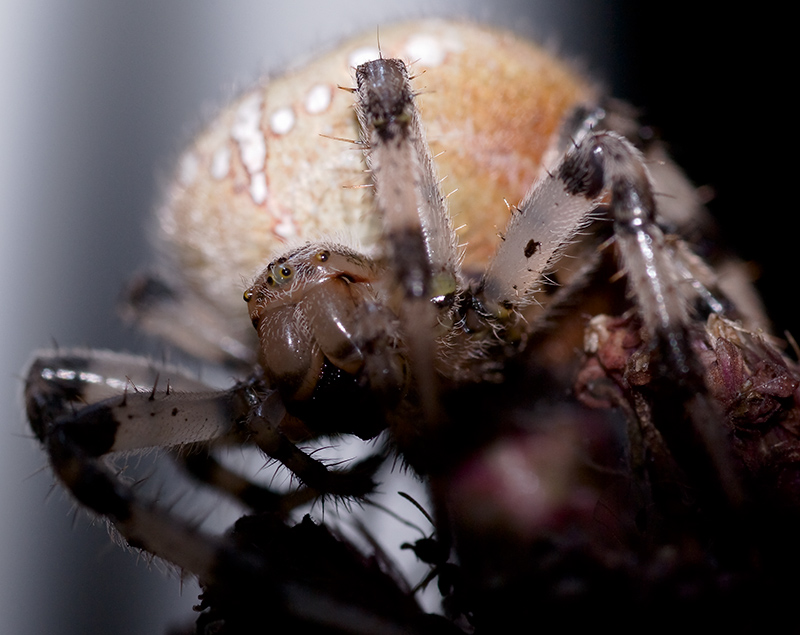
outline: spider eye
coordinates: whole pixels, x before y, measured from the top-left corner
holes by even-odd
[[[251,288],[249,288],[245,290],[243,294],[243,298],[245,302],[249,303],[252,298],[254,294]]]
[[[317,253],[315,257],[316,257],[317,261],[323,263],[328,261],[330,257],[330,252],[327,250],[322,250]]]
[[[295,272],[294,267],[284,262],[277,262],[271,269],[272,274],[271,278],[274,279],[274,283],[282,284],[292,279]],[[272,283],[267,280],[271,285]]]

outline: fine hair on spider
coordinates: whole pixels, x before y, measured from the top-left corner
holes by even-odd
[[[768,324],[742,264],[731,254],[702,242],[706,216],[685,177],[624,106],[609,99],[532,45],[505,34],[466,24],[429,22],[383,31],[380,51],[353,45],[346,51],[356,85],[344,92],[318,79],[328,57],[311,66],[309,90],[303,74],[244,95],[185,153],[159,221],[175,271],[143,275],[131,286],[128,309],[144,327],[196,355],[224,364],[238,377],[232,388],[213,388],[175,368],[116,353],[69,350],[39,353],[28,370],[25,391],[28,419],[58,479],[82,506],[108,519],[127,543],[198,577],[204,590],[197,633],[241,633],[265,626],[343,633],[481,633],[514,629],[529,609],[570,624],[591,623],[597,606],[613,607],[633,626],[637,610],[686,612],[706,603],[708,615],[748,593],[760,601],[777,591],[797,548],[776,555],[766,534],[788,536],[797,523],[795,396],[800,374],[766,330]],[[433,534],[398,546],[431,567],[420,587],[437,577],[444,615],[427,614],[364,525],[357,531],[375,552],[365,556],[342,533],[297,512],[320,498],[356,508],[376,495],[379,468],[398,459],[429,489]],[[249,510],[224,537],[211,535],[137,494],[107,467],[107,457],[154,447],[170,449],[191,475]],[[290,471],[296,485],[280,493],[249,479],[218,458],[222,448],[255,448]],[[366,457],[341,465],[318,459],[304,444],[347,436],[379,440]],[[338,233],[299,224],[323,210],[372,239],[363,250],[330,239]],[[515,186],[519,203],[490,220],[482,197]],[[465,195],[462,211],[440,191],[442,164]],[[416,60],[441,90],[416,90],[405,59]],[[360,156],[328,146],[351,137],[354,107]],[[329,186],[341,173],[364,175],[369,188]],[[231,291],[230,279],[251,273],[250,257],[261,264],[245,290]],[[435,158],[431,146],[445,139],[456,147]],[[292,91],[304,96],[287,106],[270,106]],[[289,139],[300,128],[313,147]],[[270,233],[267,253],[258,241]]]

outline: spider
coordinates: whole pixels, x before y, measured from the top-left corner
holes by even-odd
[[[39,353],[28,370],[25,391],[28,419],[58,478],[79,503],[108,520],[128,543],[199,577],[204,590],[197,633],[250,632],[258,625],[311,627],[319,632],[485,632],[512,628],[528,610],[574,622],[592,619],[591,607],[616,607],[635,623],[631,602],[648,610],[729,607],[745,594],[759,602],[787,591],[780,583],[796,558],[789,538],[797,520],[795,395],[800,375],[773,337],[741,263],[703,241],[709,223],[687,180],[633,114],[526,41],[474,25],[431,22],[382,31],[379,51],[356,41],[293,75],[241,96],[185,153],[158,220],[165,247],[164,267],[133,282],[126,309],[144,328],[203,358],[225,365],[239,377],[231,388],[214,389],[179,369],[130,355],[64,349]],[[426,615],[380,550],[368,558],[326,525],[292,518],[293,511],[319,498],[347,504],[369,504],[379,466],[392,455],[426,483],[432,495],[434,534],[404,546],[429,565],[443,598],[444,616]],[[191,474],[251,510],[223,537],[209,535],[139,495],[109,468],[105,458],[153,447],[170,449]],[[254,446],[294,474],[298,485],[289,493],[276,493],[228,468],[214,454],[225,447]],[[382,440],[369,457],[344,467],[325,464],[300,444],[343,435]],[[444,196],[439,171],[453,176],[458,194]],[[344,58],[355,77],[331,82]],[[427,138],[446,150],[434,159]],[[503,191],[517,205],[497,206]],[[424,77],[429,91],[413,88]]]

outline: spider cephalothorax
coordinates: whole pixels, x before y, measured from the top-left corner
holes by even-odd
[[[240,372],[232,389],[211,389],[177,370],[129,356],[81,351],[41,353],[29,370],[26,388],[28,416],[57,476],[83,505],[106,517],[129,543],[198,576],[205,588],[200,633],[246,632],[262,621],[349,633],[493,631],[513,627],[532,604],[539,615],[561,611],[565,621],[593,618],[575,609],[634,600],[649,609],[694,607],[707,598],[731,604],[741,593],[771,594],[796,552],[780,562],[754,519],[797,525],[795,399],[800,373],[758,329],[767,323],[736,260],[722,253],[697,254],[679,233],[704,213],[677,169],[618,105],[602,106],[594,90],[533,47],[510,36],[467,25],[424,23],[381,32],[383,53],[347,48],[356,86],[341,92],[321,79],[341,51],[286,80],[243,96],[187,151],[160,220],[176,273],[138,281],[128,307],[149,329]],[[448,619],[425,616],[380,552],[376,561],[356,554],[346,540],[307,520],[292,526],[292,511],[317,498],[370,503],[378,466],[394,452],[431,488],[434,534],[407,545],[438,577]],[[229,537],[211,537],[140,498],[104,465],[104,456],[151,447],[189,448],[179,456],[191,473],[251,508]],[[254,446],[298,477],[297,489],[281,495],[244,478],[214,458],[223,446]],[[344,468],[324,464],[297,443],[349,434],[370,440],[385,431],[385,442],[368,458]],[[459,181],[451,216],[425,132],[448,150],[438,166]],[[430,68],[431,98],[420,107],[408,68]],[[485,195],[506,189],[520,204],[489,214]],[[251,275],[243,294],[252,328],[230,278]],[[332,150],[357,123],[355,148]],[[342,191],[344,174],[358,181],[361,167],[368,181]],[[331,217],[339,226],[316,228],[316,220]],[[396,49],[417,63],[410,65],[387,53]],[[353,92],[356,114],[340,101]],[[309,556],[294,555],[305,541]]]

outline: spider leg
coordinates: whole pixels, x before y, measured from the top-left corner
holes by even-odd
[[[709,240],[716,232],[714,221],[703,204],[698,190],[670,157],[663,143],[653,136],[652,130],[642,126],[629,106],[614,100],[607,100],[601,105],[590,108],[578,107],[565,125],[561,135],[550,152],[549,156],[562,156],[574,145],[578,144],[592,131],[608,131],[619,134],[631,142],[641,151],[643,161],[647,168],[657,206],[657,221],[667,238],[667,243],[681,278],[686,282],[680,286],[691,306],[698,309],[700,314],[714,313],[741,320],[753,330],[770,330],[770,323],[765,310],[752,285],[753,277],[745,263],[714,240]],[[550,166],[555,170],[555,162],[551,160]]]
[[[275,415],[275,410],[285,411],[277,393],[273,392],[269,399],[261,401],[249,414],[246,423],[248,440],[256,445],[269,456],[281,462],[307,486],[321,493],[343,497],[364,497],[374,490],[375,484],[372,477],[385,458],[379,453],[356,463],[346,470],[337,471],[331,470],[323,463],[313,458],[296,446],[280,429],[280,421]]]
[[[438,419],[434,344],[438,315],[433,301],[442,304],[453,298],[460,285],[456,237],[440,190],[430,151],[426,142],[405,63],[396,59],[376,59],[356,68],[357,92],[357,112],[361,126],[367,163],[373,178],[377,208],[382,218],[384,254],[392,288],[387,295],[399,318],[415,384],[428,420]]]
[[[384,239],[389,259],[401,288],[410,297],[433,297],[450,293],[457,280],[459,256],[456,237],[438,181],[431,153],[426,141],[419,112],[416,107],[407,69],[402,61],[395,59],[377,59],[364,64],[355,69],[358,86],[356,108],[364,138],[366,160],[374,181],[378,210],[382,216]]]
[[[296,447],[283,432],[282,425],[288,424],[287,414],[277,391],[266,388],[257,376],[230,389],[214,391],[173,368],[158,368],[142,358],[108,353],[87,354],[81,351],[66,351],[62,353],[40,353],[29,368],[25,390],[26,408],[31,427],[48,452],[54,471],[80,501],[83,484],[72,477],[81,472],[63,467],[83,460],[91,471],[100,470],[103,456],[151,448],[195,448],[216,444],[255,444],[271,457],[283,463],[304,483],[318,492],[349,496],[363,496],[374,489],[373,473],[382,457],[376,456],[357,463],[349,470],[334,471]],[[122,380],[117,371],[125,367],[126,377]],[[103,514],[103,509],[87,502],[90,507]],[[158,380],[160,373],[168,374],[168,379]]]
[[[689,355],[685,333],[689,323],[689,314],[684,294],[678,286],[680,276],[665,244],[664,234],[655,222],[655,202],[651,183],[640,154],[627,140],[611,132],[590,132],[566,155],[554,172],[538,182],[525,198],[510,222],[504,238],[483,279],[477,298],[489,313],[501,318],[533,301],[533,296],[541,287],[541,275],[552,269],[564,249],[593,217],[592,212],[601,204],[607,202],[614,223],[615,237],[623,268],[627,272],[631,293],[637,300],[652,349],[660,348],[666,351],[666,363],[682,375],[688,374]]]
[[[324,578],[320,579],[317,561],[296,563],[297,550],[285,550],[285,532],[304,533],[268,515],[247,517],[238,523],[233,537],[220,539],[201,531],[153,504],[141,502],[131,488],[119,482],[99,460],[86,454],[62,429],[57,429],[46,441],[54,470],[82,504],[109,519],[130,545],[155,555],[198,577],[206,591],[210,589],[216,609],[233,604],[233,610],[226,622],[246,625],[249,630],[263,617],[262,608],[265,600],[276,613],[278,623],[297,624],[319,627],[337,627],[337,633],[423,633],[428,619],[408,594],[395,589],[395,603],[387,607],[340,590],[350,588],[354,580],[362,584],[361,593],[369,593],[370,585],[378,585],[377,597],[383,598],[387,588],[394,589],[394,582],[361,556],[354,561],[355,550],[343,542],[338,550],[345,551],[347,570],[342,572],[342,557]],[[317,529],[312,538],[321,541],[328,557],[331,547],[323,529]],[[235,589],[234,595],[216,596],[225,589]],[[248,533],[249,524],[257,524],[257,535]],[[300,541],[303,549],[309,545]]]
[[[681,241],[667,238],[656,220],[656,205],[652,184],[641,154],[624,138],[613,132],[587,132],[554,170],[534,186],[509,224],[506,235],[479,288],[477,299],[489,313],[501,319],[510,319],[517,310],[534,301],[533,294],[541,288],[541,275],[553,269],[564,248],[591,219],[597,206],[607,207],[614,226],[614,241],[622,270],[626,273],[630,297],[635,300],[654,381],[651,385],[653,421],[675,457],[702,487],[707,498],[736,508],[742,497],[725,432],[713,423],[720,420],[718,409],[708,396],[704,370],[691,345],[698,339],[689,304],[698,300],[709,303],[712,312],[718,309],[716,296],[693,276],[698,270]]]
[[[197,576],[205,590],[203,600],[213,617],[251,628],[261,623],[265,602],[279,624],[306,625],[318,628],[333,627],[342,633],[423,633],[428,619],[410,596],[374,562],[358,553],[349,543],[335,540],[327,531],[308,520],[295,527],[287,525],[278,514],[260,514],[239,520],[232,535],[218,538],[140,496],[104,463],[104,454],[154,444],[183,440],[189,443],[218,441],[239,436],[231,431],[237,419],[247,419],[254,390],[253,385],[191,397],[187,406],[186,395],[173,389],[119,391],[133,383],[155,385],[155,375],[165,372],[143,359],[108,353],[89,354],[85,351],[42,353],[31,365],[24,394],[31,424],[46,450],[54,473],[83,506],[106,518],[131,547],[143,550]],[[183,425],[170,432],[157,432],[183,416],[170,414],[173,408],[187,408],[203,423],[202,410],[227,410],[226,424],[201,425],[202,434]],[[237,493],[244,500],[250,500],[254,490],[216,467],[207,480]],[[275,401],[267,402],[253,417],[262,420],[246,430],[246,434],[264,434],[265,419],[281,409]],[[171,381],[183,388],[197,388],[199,383],[170,368]],[[320,578],[319,561],[331,556],[334,548],[338,557]],[[393,604],[377,606],[369,597],[385,599],[387,592],[392,592]],[[117,379],[120,361],[127,370],[127,379]],[[85,400],[106,398],[98,403],[85,407]],[[297,537],[289,548],[286,536]],[[280,501],[281,512],[286,510],[287,501]],[[308,559],[301,554],[313,548]]]
[[[141,273],[132,280],[125,290],[122,311],[123,317],[149,333],[162,338],[198,358],[244,369],[252,366],[255,361],[255,344],[252,331],[244,324],[237,329],[238,316],[232,316],[206,298],[199,297],[189,289],[188,285],[148,273]]]
[[[192,477],[212,487],[217,491],[224,492],[255,512],[273,514],[285,519],[291,511],[314,500],[319,496],[319,492],[308,487],[304,486],[285,493],[279,493],[251,481],[219,462],[207,448],[183,454],[176,454],[175,458]]]
[[[94,456],[154,447],[174,447],[220,439],[233,432],[231,423],[248,410],[247,406],[234,391],[216,391],[173,368],[156,366],[146,359],[106,352],[65,351],[61,352],[40,352],[29,368],[25,388],[26,407],[31,427],[43,443],[57,431],[72,439]]]

